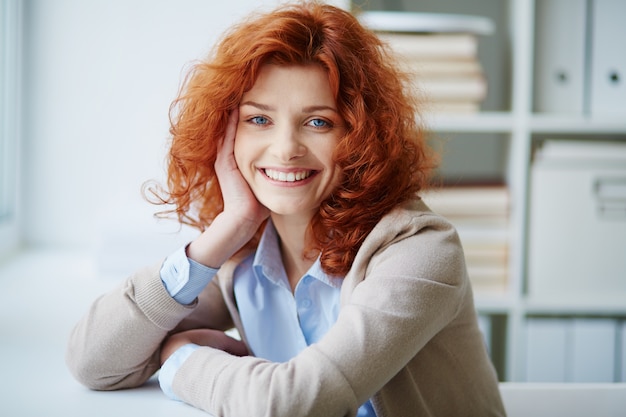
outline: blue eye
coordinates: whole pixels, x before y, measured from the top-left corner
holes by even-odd
[[[251,118],[250,117],[249,121],[254,124],[261,125],[265,125],[269,123],[268,119],[262,116],[255,116]]]
[[[309,123],[312,127],[317,128],[321,128],[330,127],[330,123],[322,119],[312,119]]]

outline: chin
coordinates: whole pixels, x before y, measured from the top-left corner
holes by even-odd
[[[311,217],[317,210],[319,206],[313,209],[309,207],[298,204],[264,204],[270,211],[272,215],[283,216],[300,216]]]

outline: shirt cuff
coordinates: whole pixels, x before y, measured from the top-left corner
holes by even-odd
[[[201,346],[193,344],[187,344],[182,346],[171,355],[164,363],[160,370],[158,377],[160,388],[167,397],[173,400],[182,401],[173,393],[173,383],[175,375],[188,357]]]
[[[163,264],[160,271],[160,275],[164,285],[169,294],[177,301],[182,304],[189,304],[194,301],[219,270],[201,264],[190,259],[186,255],[186,246],[180,248],[168,257]]]

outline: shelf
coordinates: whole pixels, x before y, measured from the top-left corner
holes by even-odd
[[[474,114],[429,114],[423,115],[423,121],[429,131],[464,132],[506,133],[510,133],[514,125],[514,119],[511,113],[507,112],[482,112]]]
[[[527,129],[533,134],[626,134],[626,117],[614,116],[597,116],[542,114],[536,113],[531,115],[527,121]],[[482,112],[474,114],[425,114],[422,119],[429,131],[461,132],[508,133],[514,130],[516,123],[516,117],[511,112]]]
[[[626,114],[594,115],[547,113],[532,112],[537,83],[534,65],[537,59],[535,49],[537,33],[536,19],[542,3],[537,0],[510,0],[503,2],[478,0],[467,2],[442,0],[437,2],[403,2],[405,11],[444,13],[461,13],[489,16],[496,24],[496,35],[481,37],[480,63],[484,66],[490,96],[481,104],[481,108],[490,110],[471,114],[443,114],[426,112],[418,116],[418,122],[423,124],[434,147],[442,152],[442,172],[454,181],[458,178],[478,178],[485,172],[501,174],[511,193],[512,209],[510,213],[510,241],[508,287],[500,292],[474,287],[475,308],[479,314],[506,323],[503,345],[494,346],[493,355],[505,379],[511,381],[522,380],[526,374],[526,318],[534,316],[569,317],[604,317],[613,319],[617,322],[626,322],[626,294],[597,294],[541,296],[529,295],[522,290],[528,287],[529,238],[531,170],[534,150],[544,139],[572,139],[590,142],[600,140],[626,142]],[[378,1],[370,1],[367,5],[385,3]]]
[[[477,311],[482,314],[508,314],[514,304],[514,298],[508,293],[493,294],[477,291],[474,292],[475,306]]]
[[[530,119],[530,128],[533,133],[556,134],[626,134],[626,117],[612,116],[606,116],[602,117],[598,116],[554,115],[549,114],[533,114]]]
[[[554,297],[530,297],[523,301],[523,306],[524,310],[527,315],[541,315],[590,316],[622,316],[626,317],[626,295],[619,295],[606,294],[602,295],[589,295]]]

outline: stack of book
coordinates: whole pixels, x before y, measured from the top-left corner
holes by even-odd
[[[428,191],[422,196],[424,201],[433,211],[449,220],[457,229],[465,254],[469,276],[475,291],[479,293],[502,293],[507,290],[508,282],[509,225],[510,203],[508,188],[504,185],[477,186],[467,186],[446,186]]]
[[[478,36],[493,33],[493,22],[487,18],[472,16],[420,13],[372,11],[362,13],[359,17],[363,24],[376,32],[381,40],[389,45],[397,55],[403,70],[411,75],[416,92],[424,99],[427,111],[451,113],[472,113],[480,110],[480,105],[487,95],[487,83],[483,69],[477,55],[478,47]]]

